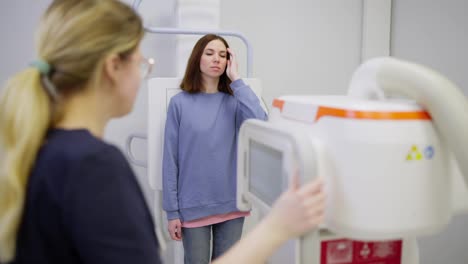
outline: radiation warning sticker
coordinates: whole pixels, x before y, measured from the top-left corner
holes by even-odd
[[[406,157],[406,160],[421,160],[423,157],[422,153],[416,145],[412,145],[411,148],[408,153]]]
[[[425,159],[426,160],[432,160],[435,154],[435,149],[432,145],[428,145],[421,149],[416,145],[412,145],[406,155],[406,160],[408,161],[421,160]]]
[[[380,241],[360,241],[345,239],[339,239],[335,240],[321,241],[321,260],[320,264],[401,264],[402,252],[402,240]]]

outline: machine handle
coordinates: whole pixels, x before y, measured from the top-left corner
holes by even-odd
[[[147,136],[145,134],[135,133],[131,133],[127,138],[125,144],[125,152],[131,164],[145,168],[147,168],[147,161],[141,161],[135,158],[135,157],[133,154],[131,146],[132,146],[132,141],[137,138],[139,139],[146,140],[147,140]]]
[[[163,227],[166,226],[164,223],[162,204],[162,190],[156,190],[155,194],[154,211],[153,209],[154,214],[153,216],[155,224],[155,231],[161,251],[165,251],[167,248],[167,244],[171,239],[168,234]],[[138,139],[147,140],[147,136],[145,134],[133,133],[128,136],[126,141],[125,148],[128,157],[131,163],[137,166],[147,168],[147,161],[140,161],[135,158],[133,154],[131,146],[134,139]]]

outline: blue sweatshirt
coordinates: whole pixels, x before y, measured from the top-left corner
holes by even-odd
[[[168,109],[165,131],[163,162],[163,208],[166,212],[168,220],[177,219],[184,221],[189,221],[208,216],[238,211],[236,204],[236,178],[237,138],[239,129],[243,121],[250,118],[266,120],[267,116],[261,107],[260,102],[249,86],[240,79],[232,83],[233,96],[222,92],[214,93],[197,93],[193,94],[182,92],[172,97]]]
[[[73,130],[53,129],[48,134],[45,143],[40,150],[28,180],[25,206],[18,232],[15,264],[30,263],[38,264],[123,263],[153,264],[160,263],[159,252],[152,219],[137,181],[126,159],[118,149],[93,136],[88,130],[82,129]]]

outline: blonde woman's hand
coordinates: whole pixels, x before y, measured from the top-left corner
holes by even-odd
[[[181,231],[182,227],[180,219],[172,219],[174,220],[169,220],[168,225],[168,231],[172,239],[176,241],[181,241],[182,239],[182,233]]]
[[[311,182],[299,187],[297,175],[292,181],[288,190],[283,193],[274,204],[272,209],[264,219],[249,233],[239,241],[227,252],[213,262],[217,264],[234,263],[266,263],[267,259],[285,242],[289,239],[302,235],[316,228],[323,221],[325,198],[322,185],[322,180],[318,178]]]
[[[316,228],[323,221],[325,202],[325,194],[323,191],[323,183],[321,178],[316,178],[315,180],[300,187],[298,185],[298,177],[294,176],[289,189],[280,196],[274,204],[270,213],[265,220],[270,227],[273,238],[283,241],[302,235]]]
[[[227,52],[229,53],[229,59],[227,62],[227,66],[226,71],[227,75],[232,82],[236,81],[236,80],[240,79],[240,76],[238,72],[238,64],[236,56],[231,48],[227,48]]]

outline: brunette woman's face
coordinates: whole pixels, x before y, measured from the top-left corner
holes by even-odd
[[[227,62],[227,49],[223,42],[218,39],[216,39],[209,42],[206,46],[201,57],[200,62],[200,68],[202,75],[206,78],[219,78],[224,72],[226,68]]]

